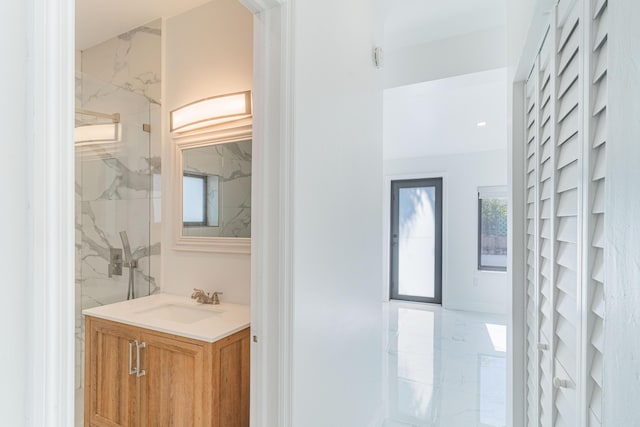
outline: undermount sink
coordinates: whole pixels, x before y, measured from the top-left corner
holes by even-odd
[[[221,312],[209,309],[173,304],[165,304],[136,312],[135,314],[141,316],[148,318],[153,318],[159,320],[164,320],[181,323],[189,324],[219,315]]]

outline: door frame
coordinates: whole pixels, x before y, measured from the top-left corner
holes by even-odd
[[[390,196],[390,220],[389,224],[390,232],[390,244],[389,251],[390,257],[389,261],[390,271],[388,276],[390,292],[390,299],[428,303],[442,304],[442,281],[444,265],[443,264],[443,234],[444,230],[443,221],[443,177],[430,177],[432,178],[402,179],[391,180]],[[396,209],[397,205],[399,209],[399,201],[394,203],[393,198],[396,192],[394,188],[397,184],[398,189],[404,187],[404,183],[408,184],[415,183],[416,186],[435,187],[435,235],[436,239],[435,258],[435,269],[434,298],[416,296],[400,295],[398,288],[398,261],[394,247],[393,235],[396,227],[399,227]],[[414,187],[405,186],[409,189]],[[423,183],[427,185],[419,185]]]
[[[390,224],[391,219],[390,215],[391,211],[391,181],[404,180],[438,178],[442,178],[442,229],[442,307],[446,308],[448,297],[447,287],[448,279],[448,198],[447,190],[448,188],[448,175],[446,171],[436,171],[425,172],[399,173],[393,174],[385,173],[383,181],[383,213],[381,226],[383,234],[383,274],[381,282],[381,302],[389,302],[391,293],[390,286],[390,255],[391,231]]]
[[[28,106],[31,137],[29,143],[32,166],[28,172],[30,191],[29,239],[30,263],[28,319],[28,346],[25,351],[31,374],[26,378],[28,425],[57,427],[74,425],[75,260],[74,187],[73,117],[75,94],[75,0],[30,0],[27,34],[30,46]],[[293,146],[293,25],[292,0],[238,0],[254,14],[254,136],[255,144],[253,173],[261,178],[256,180],[253,197],[252,280],[252,328],[253,342],[251,366],[251,427],[274,426],[291,427],[292,411],[292,282]]]

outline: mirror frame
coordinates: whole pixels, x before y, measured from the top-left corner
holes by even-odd
[[[182,204],[183,200],[182,187],[183,163],[183,150],[226,143],[240,142],[252,139],[252,132],[251,119],[244,119],[199,132],[192,132],[187,135],[172,134],[174,160],[172,174],[172,224],[174,240],[174,249],[178,251],[205,252],[244,254],[251,254],[251,238],[239,237],[217,237],[183,236]],[[252,181],[254,169],[252,161]]]

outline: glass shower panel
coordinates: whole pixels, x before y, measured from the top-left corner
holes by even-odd
[[[138,262],[134,271],[135,297],[147,296],[156,290],[155,274],[159,252],[159,243],[151,245],[158,238],[156,229],[157,207],[154,185],[160,172],[156,154],[151,153],[151,137],[149,124],[157,119],[160,109],[143,96],[101,81],[84,74],[77,74],[76,79],[76,127],[100,124],[117,124],[117,137],[108,141],[76,143],[76,336],[76,409],[81,411],[82,405],[84,334],[83,309],[126,300],[129,286],[129,271],[125,265],[120,271],[110,267],[112,251],[124,249],[119,232],[126,231],[131,246],[132,258]]]
[[[135,296],[149,295],[155,285],[151,280],[149,259],[150,253],[150,205],[153,177],[150,161],[150,134],[145,126],[150,123],[150,102],[146,97],[92,78],[82,74],[81,83],[81,102],[77,104],[76,125],[104,122],[104,118],[91,116],[95,113],[119,115],[119,141],[88,144],[76,147],[76,165],[80,175],[76,187],[76,197],[80,200],[81,206],[77,227],[80,235],[80,273],[83,309],[125,300],[127,296],[128,274],[125,266],[121,275],[111,274],[109,269],[111,249],[123,249],[119,231],[127,231],[134,259],[138,260],[138,266],[135,270]]]

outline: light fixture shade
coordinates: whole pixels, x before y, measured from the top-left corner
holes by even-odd
[[[251,98],[251,91],[241,92],[216,96],[200,100],[183,106],[170,112],[170,132],[181,133],[203,128],[227,122],[250,117],[252,113]]]
[[[109,123],[107,124],[96,124],[79,126],[75,128],[75,141],[76,145],[119,142],[120,138],[120,123]]]

